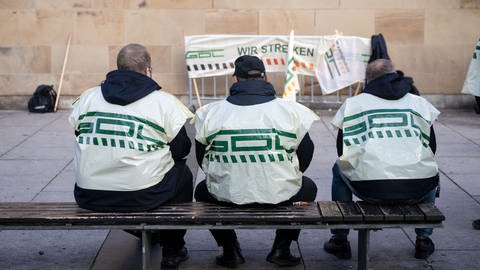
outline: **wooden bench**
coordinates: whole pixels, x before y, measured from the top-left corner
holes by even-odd
[[[270,207],[238,207],[232,208],[197,202],[165,205],[148,212],[122,213],[100,213],[81,209],[74,203],[67,202],[57,203],[34,203],[0,202],[0,230],[40,230],[107,229],[138,230],[142,231],[142,261],[144,270],[150,269],[151,238],[149,232],[161,229],[299,229],[358,229],[358,262],[357,269],[362,270],[368,269],[369,232],[376,229],[391,228],[418,228],[441,227],[445,216],[432,204],[425,204],[397,206],[389,206],[373,205],[362,202],[354,202],[350,203],[329,201],[321,201],[292,206]]]

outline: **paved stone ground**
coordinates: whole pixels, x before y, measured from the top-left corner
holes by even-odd
[[[372,233],[370,253],[370,268],[375,270],[386,269],[449,269],[480,269],[480,231],[473,230],[471,226],[472,219],[480,218],[480,116],[471,111],[444,110],[435,126],[438,144],[437,158],[441,174],[441,194],[436,203],[446,216],[444,227],[435,230],[432,238],[436,245],[436,252],[427,260],[418,260],[413,257],[415,235],[412,230],[390,229]],[[0,201],[73,201],[72,189],[74,181],[73,162],[73,132],[67,121],[68,111],[46,114],[33,114],[23,111],[0,111]],[[121,231],[0,231],[0,269],[139,269],[140,263],[139,241]],[[311,134],[316,146],[314,159],[306,173],[317,183],[319,189],[317,200],[330,200],[331,167],[336,157],[335,135],[329,123],[333,111],[317,111],[322,118],[312,127]],[[292,269],[356,269],[356,256],[351,260],[339,260],[323,251],[322,244],[329,236],[328,230],[303,230],[298,244],[292,250],[303,257],[303,264]],[[274,231],[240,230],[238,234],[247,262],[238,269],[273,269],[278,268],[264,261],[274,237]],[[192,230],[187,233],[187,246],[190,252],[190,259],[181,265],[181,269],[221,269],[213,263],[218,248],[207,230]],[[154,247],[154,269],[159,269],[160,248]],[[352,233],[350,239],[354,253],[356,253],[357,235]],[[198,172],[197,181],[202,180],[202,173]]]

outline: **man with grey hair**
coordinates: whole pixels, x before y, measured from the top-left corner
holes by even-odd
[[[372,203],[395,204],[408,204],[422,202],[434,202],[439,179],[438,168],[434,158],[436,143],[433,125],[440,112],[423,98],[419,96],[411,78],[405,77],[401,71],[396,71],[392,61],[385,59],[377,59],[368,64],[366,71],[366,85],[361,94],[347,99],[332,120],[333,127],[338,128],[337,145],[338,160],[333,167],[332,192],[332,199],[336,201],[352,201],[352,192],[361,199]],[[351,259],[351,249],[347,238],[349,229],[332,230],[333,237],[323,245],[325,250],[341,259]],[[419,259],[427,259],[434,251],[434,244],[429,237],[432,233],[432,228],[415,230],[417,235],[414,256]]]
[[[74,104],[69,120],[75,129],[76,140],[75,151],[75,164],[76,182],[73,196],[80,207],[96,211],[115,211],[124,212],[147,211],[167,202],[187,202],[192,200],[193,186],[193,176],[184,161],[190,150],[191,144],[184,127],[185,121],[193,115],[178,99],[164,91],[160,91],[161,87],[152,79],[151,58],[145,47],[138,44],[128,44],[119,51],[117,58],[118,69],[108,73],[104,82],[84,92]],[[185,230],[170,230],[153,233],[153,240],[163,246],[161,267],[177,267],[181,261],[187,259],[187,251],[184,245]]]
[[[390,60],[384,59],[378,59],[371,62],[366,70],[366,80],[367,84],[373,80],[385,74],[390,73],[394,73],[396,72],[395,68],[393,64]]]

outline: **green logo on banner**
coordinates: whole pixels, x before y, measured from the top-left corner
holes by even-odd
[[[185,54],[185,58],[188,59],[196,59],[213,58],[224,57],[224,49],[215,49],[211,50],[203,50],[187,51]]]

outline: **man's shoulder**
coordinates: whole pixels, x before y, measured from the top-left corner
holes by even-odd
[[[413,100],[420,101],[426,103],[430,103],[426,98],[418,95],[410,94],[412,93],[407,93],[404,97],[404,98],[408,98]]]
[[[154,91],[148,95],[147,94],[146,98],[165,99],[172,99],[177,98],[174,95],[164,91],[160,90],[155,90],[157,91]]]
[[[348,97],[345,100],[345,102],[362,101],[360,100],[369,99],[375,99],[384,100],[383,98],[376,96],[372,94],[366,93],[361,93],[359,94],[354,96]]]
[[[100,94],[102,93],[101,86],[96,86],[89,88],[82,92],[80,96],[81,97],[86,96],[90,96]]]
[[[273,101],[279,106],[283,109],[287,111],[296,115],[301,118],[304,118],[308,116],[311,116],[314,121],[319,119],[318,115],[311,109],[308,107],[298,102],[283,99],[279,98],[277,98]]]
[[[357,104],[368,103],[374,102],[375,103],[379,102],[383,104],[383,102],[386,102],[390,104],[399,103],[400,103],[405,99],[409,99],[413,97],[420,97],[408,93],[404,96],[398,99],[388,99],[369,93],[361,93],[355,96],[347,97],[344,102],[348,104],[351,103]]]
[[[224,100],[217,100],[219,101],[215,101],[205,104],[201,107],[197,109],[196,113],[206,113],[213,110],[216,110],[222,107],[222,105],[224,105],[228,103],[228,101]]]
[[[99,86],[95,86],[85,90],[73,101],[72,105],[73,105],[77,104],[80,100],[84,100],[88,99],[93,96],[99,94],[97,93],[101,93],[101,87]]]
[[[176,96],[170,93],[160,90],[156,90],[151,93],[143,98],[142,97],[143,102],[151,103],[151,102],[163,104],[166,106],[177,104],[182,102],[176,97]]]

